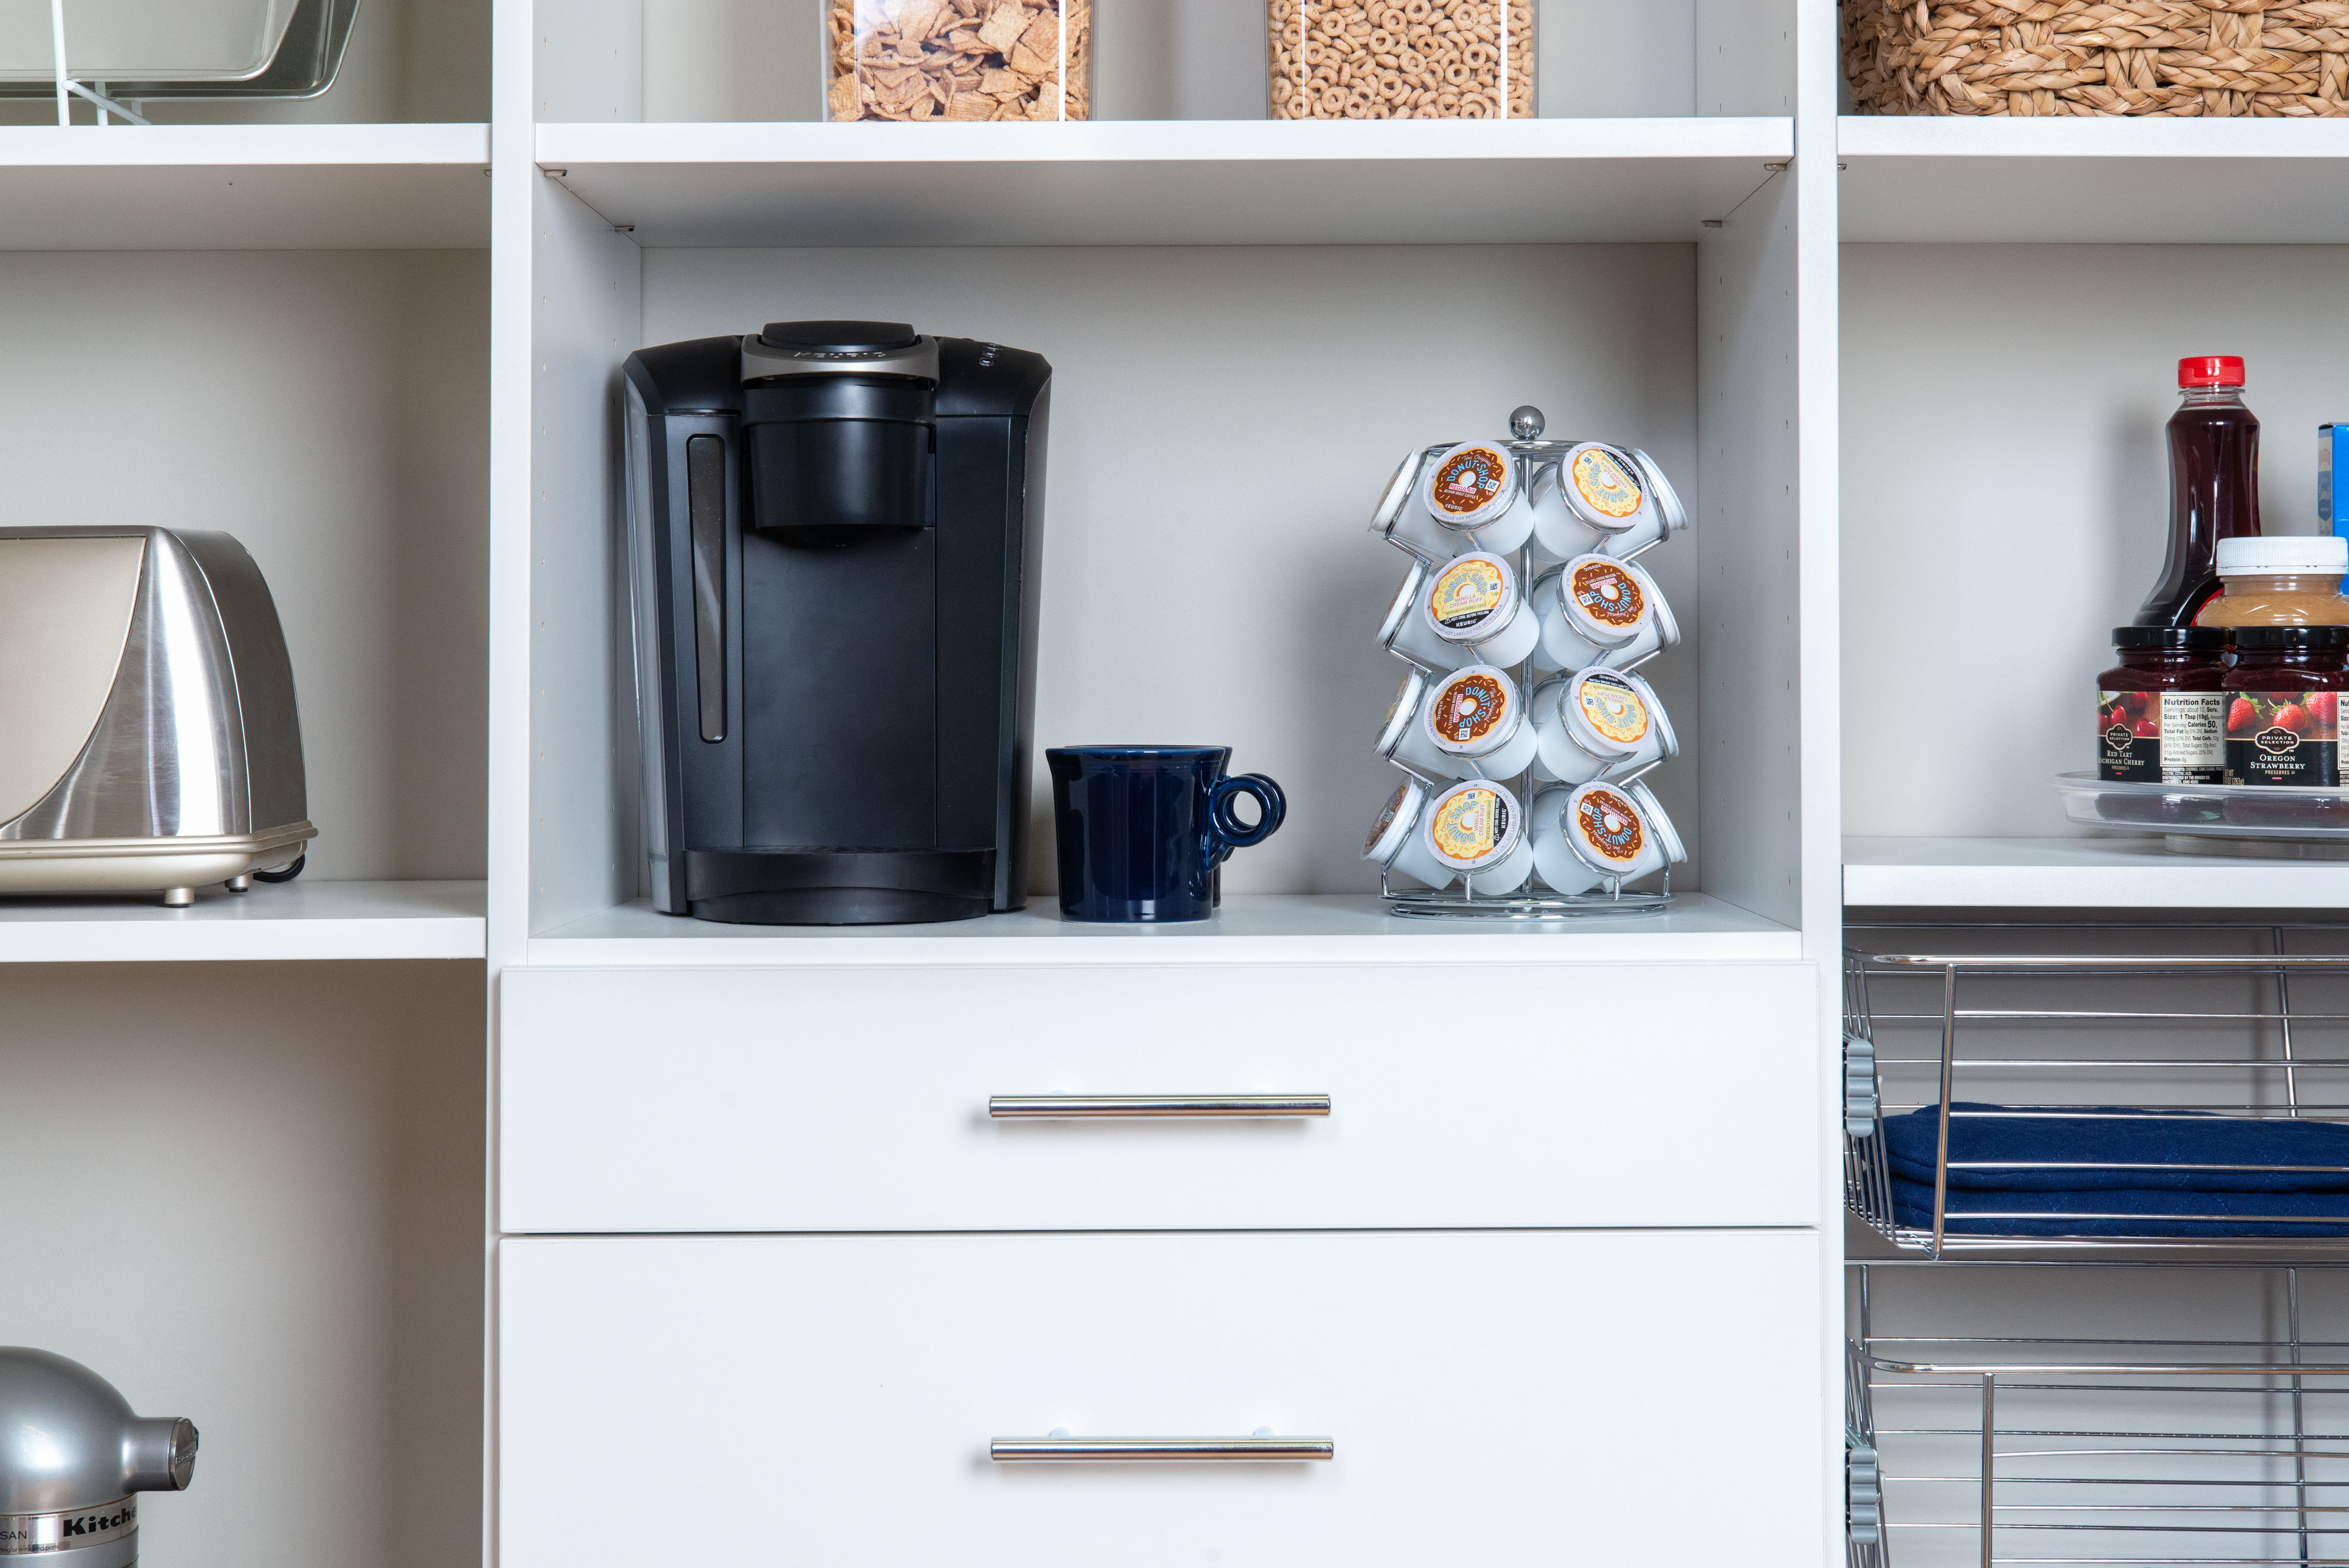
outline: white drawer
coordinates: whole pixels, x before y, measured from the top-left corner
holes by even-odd
[[[1819,1204],[1816,971],[1807,964],[1681,966],[1209,966],[505,971],[502,1045],[502,1220],[509,1232],[1816,1224]],[[1327,1117],[1275,1120],[1003,1121],[989,1117],[991,1097],[1038,1095],[1318,1094],[1331,1097]],[[1471,1012],[1506,1021],[1472,1035],[1444,1024]]]
[[[1827,1431],[1816,1235],[1441,1234],[523,1239],[502,1244],[499,1511],[502,1568],[633,1568],[672,1556],[709,1563],[1266,1568],[1541,1563],[1816,1568],[1827,1560]],[[1319,1463],[1012,1465],[989,1460],[990,1438],[1044,1437],[1060,1428],[1081,1437],[1328,1437],[1336,1457]]]

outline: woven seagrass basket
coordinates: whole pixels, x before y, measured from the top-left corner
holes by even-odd
[[[2337,116],[2349,114],[2349,3],[2338,0],[2023,0],[2013,5],[1982,0],[1843,0],[1845,66],[1858,112],[1894,115]]]

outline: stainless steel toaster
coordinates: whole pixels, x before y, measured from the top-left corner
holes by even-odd
[[[191,903],[195,888],[222,883],[243,892],[253,875],[295,865],[316,830],[306,818],[304,765],[291,664],[269,589],[249,554],[229,535],[149,527],[0,527],[0,893],[160,892],[171,906]]]

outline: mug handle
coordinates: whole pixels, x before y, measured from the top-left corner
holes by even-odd
[[[1278,784],[1264,774],[1228,775],[1216,781],[1210,789],[1209,823],[1215,850],[1214,863],[1220,864],[1235,848],[1253,846],[1264,841],[1281,826],[1286,815],[1286,798]],[[1240,823],[1234,813],[1235,797],[1243,794],[1255,800],[1259,809],[1259,821],[1252,827]]]

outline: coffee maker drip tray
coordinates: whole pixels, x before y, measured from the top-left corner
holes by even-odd
[[[989,913],[993,898],[997,851],[993,847],[956,849],[895,849],[804,846],[689,849],[685,856],[688,912],[698,919],[727,923],[848,925],[925,923],[976,918]]]

